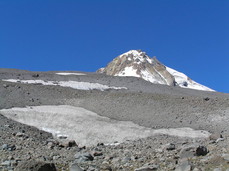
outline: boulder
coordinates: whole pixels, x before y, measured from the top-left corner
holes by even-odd
[[[75,141],[76,140],[64,140],[66,141],[62,141],[59,145],[61,147],[66,147],[66,148],[70,147],[74,147],[78,146]]]
[[[93,151],[93,156],[102,156],[103,154],[103,153],[99,151],[95,151],[94,153]]]
[[[39,77],[39,74],[34,74],[31,76],[35,78]]]
[[[169,143],[165,145],[165,149],[169,151],[172,150],[176,149],[175,148],[175,144],[171,143]]]
[[[70,140],[66,142],[65,141],[65,146],[68,147],[74,147],[78,145],[76,143],[75,140]]]
[[[89,152],[84,152],[86,153],[77,153],[75,156],[76,161],[75,159],[75,161],[78,163],[87,161],[91,161],[95,159],[94,158]]]
[[[204,99],[205,101],[209,101],[211,99],[209,97],[205,97]]]
[[[203,156],[207,154],[208,152],[207,148],[204,146],[201,146],[197,147],[196,151],[196,155],[199,156]]]

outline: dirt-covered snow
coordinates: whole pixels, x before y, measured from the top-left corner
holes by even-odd
[[[181,137],[198,138],[206,138],[210,136],[209,132],[202,130],[194,130],[190,128],[180,128],[158,129],[147,128],[142,126],[137,125],[130,121],[118,121],[104,117],[83,108],[65,105],[59,106],[29,106],[25,108],[18,108],[4,109],[0,110],[0,113],[9,118],[24,124],[37,127],[39,129],[47,131],[51,133],[56,137],[61,136],[67,136],[68,139],[74,139],[79,145],[83,145],[88,146],[95,145],[102,142],[108,144],[115,142],[124,142],[127,140],[136,140],[140,138],[144,138],[152,136],[156,134],[161,134]]]

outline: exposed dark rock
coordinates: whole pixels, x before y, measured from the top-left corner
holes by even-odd
[[[93,151],[93,156],[102,156],[103,154],[103,153],[99,151],[95,151],[94,153]]]
[[[31,76],[35,78],[39,77],[39,74],[34,74]]]
[[[183,83],[183,86],[187,87],[188,85],[188,84],[185,80]]]
[[[209,97],[205,97],[204,99],[205,101],[209,101],[211,99]]]
[[[196,151],[196,155],[199,156],[203,156],[207,154],[208,152],[207,148],[204,146],[201,146],[197,147]]]
[[[65,143],[66,145],[64,146],[69,147],[74,147],[78,145],[76,144],[75,140],[70,140]]]
[[[171,151],[169,150],[174,150],[175,148],[175,144],[171,143],[170,143],[165,146],[166,150]]]
[[[67,136],[63,135],[57,137],[60,139],[67,139]]]
[[[62,140],[62,141],[58,143],[59,147],[66,147],[64,148],[72,147],[76,147],[77,145],[75,141],[76,140]]]

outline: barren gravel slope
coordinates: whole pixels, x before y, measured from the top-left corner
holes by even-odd
[[[62,105],[66,104],[85,108],[94,112],[100,115],[119,120],[132,121],[143,126],[155,128],[170,127],[191,127],[197,129],[207,129],[211,131],[227,131],[225,123],[227,121],[229,104],[229,95],[215,92],[210,92],[198,91],[160,85],[151,84],[140,79],[134,78],[112,77],[99,74],[95,74],[87,73],[86,75],[72,76],[61,76],[51,72],[45,73],[36,73],[21,71],[23,72],[12,72],[8,73],[7,70],[5,74],[3,71],[0,75],[0,79],[21,79],[25,80],[30,79],[34,79],[58,81],[65,81],[72,80],[88,82],[94,82],[112,86],[128,87],[128,90],[111,90],[103,91],[93,90],[87,91],[77,90],[70,88],[65,88],[58,86],[53,86],[33,85],[17,83],[12,83],[1,81],[0,84],[0,93],[2,98],[0,102],[0,108],[21,107],[28,105],[47,105],[51,104],[56,105]],[[212,122],[214,117],[218,117],[217,122]],[[35,73],[40,75],[37,77],[33,77]],[[6,89],[3,85],[5,84],[9,85]]]
[[[220,144],[220,150],[227,152],[228,144],[229,129],[227,125],[229,121],[229,95],[224,93],[199,91],[153,84],[137,78],[127,77],[118,77],[106,76],[102,74],[90,73],[83,73],[87,75],[71,75],[67,76],[57,75],[54,71],[50,72],[35,72],[7,69],[0,69],[0,109],[5,109],[15,107],[35,106],[44,105],[69,105],[86,109],[96,113],[99,115],[108,117],[112,119],[123,121],[132,121],[136,124],[151,128],[171,128],[190,127],[196,129],[200,129],[208,131],[212,133],[222,133],[226,140]],[[12,83],[1,80],[4,79],[13,79],[30,80],[34,79],[48,81],[79,81],[104,84],[105,85],[121,87],[127,87],[127,90],[105,90],[107,91],[91,90],[87,91],[57,86],[46,86],[39,84],[32,84]],[[42,136],[45,140],[49,134],[39,135],[39,130],[23,125],[21,125],[0,115],[1,119],[1,127],[0,146],[6,143],[14,143],[10,139],[15,138],[11,133],[24,130],[31,136],[35,135],[34,138]],[[75,147],[74,151],[69,150],[69,157],[67,148],[59,151],[59,147],[55,147],[53,153],[57,153],[61,157],[55,160],[57,163],[62,163],[66,160],[64,166],[68,165],[70,159],[79,149]],[[150,140],[144,139],[142,144],[146,154],[148,143],[156,142],[158,148],[160,144],[179,141],[170,137],[163,137],[156,140]],[[141,140],[130,145],[122,145],[125,147],[119,147],[124,149],[127,147],[137,154],[142,147],[134,144],[141,144]],[[26,148],[30,149],[31,153],[35,153],[36,144],[29,147],[29,142],[27,147],[21,151],[26,159],[27,155]],[[37,159],[42,159],[42,152],[45,155],[51,154],[52,150],[45,152],[47,147],[42,147]],[[4,161],[5,161],[9,155],[17,156],[18,151],[13,152],[4,152]],[[104,149],[111,157],[115,152],[115,148],[113,149]],[[6,125],[8,124],[14,125],[10,130]],[[98,158],[98,162],[105,160],[104,158]],[[27,141],[22,139],[16,143]],[[155,150],[152,154],[159,155]],[[38,142],[38,145],[42,145],[43,142]],[[55,161],[52,159],[47,159],[47,161]],[[30,135],[31,129],[35,129]],[[141,166],[138,162],[135,166]],[[215,148],[220,152],[217,145]],[[90,167],[84,164],[81,166]],[[125,153],[120,151],[120,155]],[[31,156],[36,157],[36,155],[31,154]],[[106,160],[110,162],[111,158]]]

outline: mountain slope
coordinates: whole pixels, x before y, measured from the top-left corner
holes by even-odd
[[[181,168],[183,160],[188,156],[192,162],[189,167],[214,170],[216,167],[222,170],[229,167],[227,160],[229,153],[228,129],[229,111],[229,96],[218,92],[200,91],[151,83],[136,77],[116,77],[103,74],[74,72],[70,71],[35,72],[16,70],[0,69],[0,148],[0,167],[4,170],[28,170],[34,166],[26,164],[36,161],[56,164],[57,170],[69,170],[72,163],[77,164],[84,170],[108,170],[127,171],[139,170],[140,166],[148,166],[152,163],[158,163],[156,170],[172,170]],[[199,147],[204,147],[210,152],[205,156],[194,155]],[[105,90],[86,86],[89,85],[102,85],[109,88]],[[112,89],[115,87],[125,87],[128,89]],[[90,161],[84,160],[85,156],[90,156]],[[161,66],[163,72],[169,68]],[[212,163],[213,159],[219,158],[216,162]],[[43,130],[50,132],[46,134]]]
[[[171,86],[178,86],[184,88],[188,88],[207,91],[215,91],[194,81],[184,74],[168,67],[164,65],[155,58],[157,57],[151,58],[145,53],[140,50],[131,50],[127,52],[117,57],[112,61],[104,68],[99,69],[97,72],[99,73],[103,73],[107,75],[118,76],[129,76],[138,77],[150,82],[157,84],[163,84]]]

